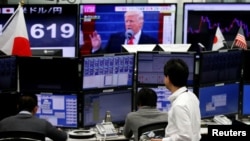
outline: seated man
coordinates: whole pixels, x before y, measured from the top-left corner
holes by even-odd
[[[132,112],[127,115],[125,122],[124,128],[124,132],[123,133],[126,138],[131,138],[133,134],[134,136],[134,140],[137,141],[138,139],[138,128],[143,125],[150,124],[148,123],[162,122],[167,121],[168,115],[166,112],[162,112],[160,111],[156,108],[157,100],[157,94],[151,89],[147,88],[143,88],[141,89],[140,89],[136,96],[136,102],[138,109],[136,112]]]
[[[25,94],[26,95],[21,95],[17,105],[20,112],[16,115],[8,117],[0,121],[0,132],[3,131],[28,131],[41,133],[43,134],[54,141],[66,141],[67,139],[67,133],[58,129],[51,124],[51,123],[44,119],[39,119],[38,117],[34,117],[38,109],[38,100],[36,95],[34,94],[29,95]]]

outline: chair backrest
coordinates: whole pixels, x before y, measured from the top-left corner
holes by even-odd
[[[165,135],[165,129],[168,123],[169,122],[155,122],[157,123],[152,123],[141,126],[138,129],[138,141],[141,140],[139,139],[143,137],[141,136],[145,136],[146,133],[147,135],[152,133],[152,132],[154,133],[154,137],[164,137]]]
[[[0,132],[0,141],[45,141],[45,135],[41,133],[26,131],[2,131],[4,132]]]

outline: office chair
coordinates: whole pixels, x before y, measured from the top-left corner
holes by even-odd
[[[2,131],[4,132],[0,132],[0,141],[45,141],[45,135],[41,133],[26,131]]]
[[[150,140],[151,137],[159,137],[157,138],[161,137],[160,138],[165,136],[165,129],[168,123],[169,122],[155,122],[157,123],[153,123],[147,124],[138,128],[138,141],[146,140]]]

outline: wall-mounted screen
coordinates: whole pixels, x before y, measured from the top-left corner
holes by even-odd
[[[210,118],[216,115],[231,115],[238,114],[239,107],[239,103],[240,87],[239,83],[232,83],[230,84],[212,85],[201,87],[199,87],[198,91],[198,95],[200,102],[201,117],[204,118]]]
[[[138,28],[142,27],[141,32],[135,35],[135,43],[144,44],[156,44],[158,43],[171,44],[175,43],[176,18],[177,4],[172,3],[150,4],[152,3],[142,4],[133,4],[135,3],[130,4],[126,3],[127,4],[79,4],[80,20],[80,29],[79,44],[80,49],[79,50],[81,55],[86,54],[92,53],[92,45],[90,39],[91,34],[96,31],[100,35],[101,39],[101,48],[105,50],[109,53],[116,53],[122,51],[122,44],[127,44],[126,40],[126,35],[130,35],[129,34],[131,30],[136,34]],[[124,20],[124,15],[126,11],[142,11],[144,19],[140,22],[129,20]]]
[[[205,46],[206,50],[212,50],[213,41],[217,26],[220,26],[221,31],[226,41],[229,48],[231,48],[231,46],[239,29],[240,26],[242,26],[247,41],[250,41],[250,34],[249,30],[250,22],[249,18],[250,14],[249,3],[184,3],[183,8],[183,43],[189,43],[194,44],[201,43]],[[250,42],[247,43],[250,44]]]
[[[38,100],[38,104],[39,108],[36,114],[37,117],[45,119],[52,123],[54,126],[62,128],[78,128],[78,105],[77,94],[69,93],[55,93],[51,94],[45,93],[37,93]]]
[[[137,61],[136,59],[137,65],[137,84],[138,86],[147,84],[150,85],[164,85],[164,66],[167,61],[173,58],[179,58],[186,62],[189,68],[189,75],[187,85],[191,87],[194,83],[195,67],[196,58],[196,54],[192,52],[144,52],[140,51],[142,52],[137,52]]]
[[[76,92],[80,90],[79,63],[79,62],[78,58],[58,57],[18,57],[18,58],[19,78],[20,90],[21,92],[25,91],[34,92]]]
[[[83,119],[82,119],[84,128],[85,127],[90,127],[102,122],[105,118],[106,111],[110,111],[111,115],[112,122],[115,124],[121,125],[123,126],[125,122],[125,119],[128,113],[132,111],[133,107],[133,90],[131,89],[123,89],[125,90],[108,91],[110,92],[100,91],[96,91],[88,92],[84,93],[83,98]]]
[[[16,92],[17,90],[17,86],[18,82],[17,77],[17,68],[16,57],[12,56],[0,56],[0,93],[7,92]]]
[[[77,43],[78,31],[77,32],[78,27],[77,21],[78,5],[76,4],[34,4],[30,5],[26,4],[23,6],[24,10],[24,14],[26,22],[28,35],[33,56],[54,56],[73,57],[77,56],[78,51],[79,50],[75,47],[79,45]],[[0,5],[0,29],[2,29],[8,20],[14,12],[18,5],[18,4],[14,5]]]
[[[82,90],[91,89],[114,88],[121,87],[133,87],[134,77],[135,58],[135,54],[133,53],[117,53],[115,54],[108,54],[90,55],[86,55],[82,56]]]
[[[223,51],[207,51],[201,52],[200,56],[199,75],[198,73],[199,81],[199,85],[206,84],[222,83],[227,82],[236,82],[241,80],[242,64],[242,51],[237,49],[233,50]]]

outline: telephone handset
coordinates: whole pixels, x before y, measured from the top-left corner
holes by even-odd
[[[218,116],[214,116],[213,120],[217,123],[219,124],[226,125],[231,125],[232,123],[232,121],[230,119],[223,115],[216,115]]]
[[[113,122],[106,122],[104,123],[100,123],[96,124],[96,127],[100,135],[105,136],[116,136],[117,134],[117,132],[113,124],[111,123]]]

